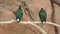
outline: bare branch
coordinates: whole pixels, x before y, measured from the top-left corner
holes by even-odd
[[[52,8],[51,6],[52,10],[51,20],[53,23],[57,23],[55,21],[55,10],[54,3],[53,5],[54,0],[50,0],[51,4]],[[54,26],[55,32],[55,34],[58,34],[58,30],[56,26]]]
[[[60,6],[60,0],[53,0],[53,2]]]
[[[28,6],[25,1],[23,1],[21,2],[22,8],[23,8],[25,13],[27,14],[25,15],[28,15],[33,22],[34,20],[31,14],[33,13],[31,11],[28,7]],[[28,13],[29,14],[26,13],[27,11]]]

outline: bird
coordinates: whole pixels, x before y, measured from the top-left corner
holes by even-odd
[[[20,5],[16,12],[16,21],[19,22],[20,22],[23,16],[23,12],[21,8],[21,7]]]
[[[44,22],[46,22],[46,18],[47,16],[46,9],[45,11],[42,7],[41,10],[39,12],[39,17],[43,25]]]

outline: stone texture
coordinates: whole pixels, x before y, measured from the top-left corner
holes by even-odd
[[[32,31],[33,30],[37,32],[40,33],[41,33],[37,28],[31,25],[25,25],[16,23],[12,23],[14,24],[11,24],[0,26],[0,34],[37,34],[33,32]],[[31,11],[30,11],[32,16],[35,21],[40,21],[38,14],[38,13],[41,7],[42,8],[43,7],[46,11],[48,15],[47,16],[47,21],[51,21],[51,11],[52,13],[51,5],[49,0],[32,0],[32,3],[31,0],[27,1],[29,0],[26,0],[27,3],[29,8]],[[0,21],[5,21],[13,19],[15,19],[15,13],[14,15],[13,10],[15,12],[17,9],[19,5],[20,5],[18,0],[0,0]],[[54,26],[46,24],[42,25],[42,29],[43,27],[48,33],[49,34],[55,34],[54,27]],[[55,15],[55,19],[57,24],[60,24],[59,21],[60,23],[60,18],[58,17],[60,17],[59,13],[60,15],[59,10],[60,12],[60,7],[55,4],[54,3],[56,10]],[[25,11],[22,19],[23,21],[27,21],[31,19],[28,15],[26,15]],[[59,34],[60,34],[60,28],[58,28],[59,32]],[[30,27],[32,30],[29,29],[28,27]],[[40,23],[39,25],[41,25]],[[27,12],[27,14],[28,14],[28,13]]]

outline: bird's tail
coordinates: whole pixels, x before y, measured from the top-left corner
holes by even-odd
[[[47,22],[45,21],[41,21],[42,24],[45,24]]]
[[[17,22],[20,22],[20,19],[16,19]]]

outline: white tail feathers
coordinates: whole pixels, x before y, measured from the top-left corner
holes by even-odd
[[[44,24],[47,22],[43,21],[43,25]]]
[[[19,21],[19,19],[16,20]]]

